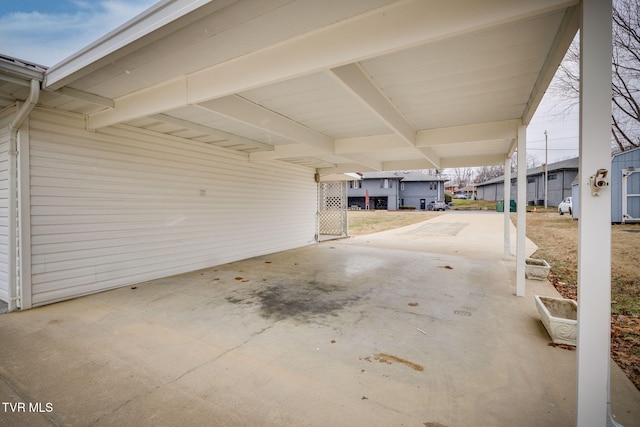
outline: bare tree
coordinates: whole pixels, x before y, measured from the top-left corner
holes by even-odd
[[[614,0],[612,41],[613,45],[612,66],[612,101],[613,105],[612,122],[612,151],[617,152],[640,146],[640,0]],[[551,90],[566,99],[566,107],[568,111],[579,102],[579,42],[577,37],[569,49],[556,75],[556,79]]]
[[[473,175],[473,168],[455,168],[454,171],[455,177],[459,188],[463,188],[469,184]]]
[[[493,166],[486,166],[480,167],[475,169],[475,174],[474,172],[475,177],[474,181],[477,183],[485,182],[491,179],[497,178],[504,175],[504,166],[500,165],[495,165]]]
[[[528,154],[527,153],[527,157],[526,168],[528,170],[533,169],[537,167],[542,165],[542,164],[534,155]],[[512,155],[511,162],[511,172],[516,174],[517,170],[517,152]]]
[[[613,74],[612,78],[614,111],[612,118],[612,131],[614,139],[620,152],[628,148],[640,146],[640,107],[639,103],[640,81],[640,0],[619,0],[614,2],[615,6],[613,13]]]

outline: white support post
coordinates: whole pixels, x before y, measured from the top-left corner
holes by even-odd
[[[510,157],[505,157],[504,170],[505,171],[504,178],[504,248],[504,260],[509,259],[511,255],[511,251],[510,246],[511,246],[510,233],[511,226],[510,213],[510,201],[511,197],[510,192],[510,179],[511,175],[510,168],[511,160],[510,162]]]
[[[526,126],[521,124],[518,128],[517,171],[517,233],[516,256],[516,296],[525,296],[525,270],[526,248],[526,201],[527,179],[526,139]]]
[[[24,124],[19,133],[20,137],[18,141],[19,145],[18,166],[18,193],[19,191],[18,204],[19,220],[18,235],[20,252],[19,273],[19,281],[21,300],[21,309],[24,310],[32,308],[31,258],[31,213],[30,168],[30,144],[29,119],[26,119]]]
[[[608,385],[610,361],[611,273],[611,192],[607,186],[593,196],[589,178],[600,169],[611,170],[611,104],[612,88],[611,84],[612,32],[612,1],[584,0],[582,4],[580,54],[580,99],[579,188],[580,194],[578,252],[578,319],[577,342],[577,426],[607,426]]]

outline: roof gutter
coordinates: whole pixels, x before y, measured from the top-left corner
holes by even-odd
[[[18,110],[16,115],[9,125],[9,148],[8,153],[9,157],[8,168],[8,268],[8,311],[12,311],[19,307],[21,298],[18,285],[17,268],[17,229],[18,225],[17,198],[17,179],[18,133],[24,122],[38,103],[40,91],[40,82],[33,78],[30,82],[30,92],[28,97]]]

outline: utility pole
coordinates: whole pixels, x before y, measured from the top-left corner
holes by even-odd
[[[547,130],[544,131],[545,139],[545,165],[544,172],[545,170],[544,177],[544,206],[545,210],[547,209],[548,192],[548,150],[547,146],[548,140],[548,135]]]

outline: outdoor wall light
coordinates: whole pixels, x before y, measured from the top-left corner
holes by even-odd
[[[608,173],[608,169],[598,169],[595,175],[590,176],[589,180],[593,196],[598,196],[601,189],[606,188],[609,184],[607,179]]]

